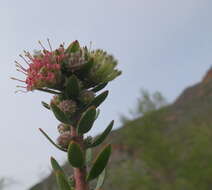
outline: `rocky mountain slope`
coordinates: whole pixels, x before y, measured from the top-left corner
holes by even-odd
[[[110,165],[107,174],[108,176],[103,189],[112,190],[192,190],[212,190],[212,98],[212,70],[211,68],[201,82],[193,86],[186,89],[173,104],[151,112],[146,114],[142,117],[129,122],[121,128],[113,132],[107,141],[113,144],[113,153],[110,161]],[[29,190],[57,190],[54,176],[51,175]]]

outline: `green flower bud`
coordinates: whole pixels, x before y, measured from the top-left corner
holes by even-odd
[[[74,41],[69,45],[65,51],[65,53],[74,53],[80,50],[80,45],[78,41],[76,40]]]
[[[121,71],[120,71],[114,68],[116,67],[118,63],[114,58],[112,55],[108,55],[107,52],[106,52],[102,50],[97,50],[95,51],[90,52],[90,58],[93,59],[94,63],[94,65],[91,70],[88,78],[95,84],[103,83],[111,81],[121,74]]]
[[[66,56],[65,60],[66,64],[66,68],[72,72],[74,72],[82,68],[84,63],[87,61],[87,55],[88,51],[86,47],[80,47],[80,45],[78,41],[73,41],[68,47],[65,52]]]
[[[80,101],[84,103],[85,104],[87,104],[91,102],[95,97],[95,93],[92,91],[85,90],[81,92],[80,97]]]

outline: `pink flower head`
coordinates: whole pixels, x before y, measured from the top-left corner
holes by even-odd
[[[26,79],[25,80],[21,80],[14,78],[13,79],[26,83],[26,86],[17,86],[19,87],[23,87],[27,89],[27,91],[32,91],[32,90],[46,87],[49,88],[55,87],[60,81],[61,71],[61,63],[63,59],[65,56],[65,51],[63,46],[61,44],[60,48],[57,49],[53,51],[52,50],[50,45],[51,52],[47,50],[41,45],[44,48],[43,51],[40,51],[32,55],[28,52],[25,52],[25,58],[21,55],[20,55],[24,60],[27,63],[28,67],[27,69],[17,62],[16,63],[17,70],[25,74],[26,75]]]

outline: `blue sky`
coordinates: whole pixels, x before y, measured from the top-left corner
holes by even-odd
[[[68,0],[57,1],[51,0],[41,1],[19,0],[20,1],[2,0],[0,10],[1,33],[0,37],[1,67],[0,85],[2,89],[0,94],[2,102],[0,111],[2,117],[0,139],[1,158],[0,167],[0,176],[11,177],[20,183],[10,189],[22,190],[34,183],[50,171],[49,158],[52,155],[62,162],[66,155],[54,149],[39,132],[36,128],[43,127],[52,137],[57,138],[56,127],[58,123],[50,112],[43,109],[39,103],[43,100],[49,101],[50,96],[39,92],[24,94],[14,94],[16,82],[9,80],[10,76],[22,77],[15,71],[14,60],[19,60],[18,55],[24,50],[30,51],[40,48],[36,41],[40,40],[45,43],[46,38],[50,38],[53,46],[56,47],[63,42],[67,44],[76,39],[83,45],[88,45],[92,40],[92,47],[105,49],[119,60],[119,68],[123,71],[123,75],[109,85],[110,94],[108,99],[102,107],[102,113],[91,134],[98,134],[112,119],[116,119],[116,127],[120,126],[119,115],[128,113],[128,109],[134,107],[140,88],[146,88],[152,92],[158,90],[171,102],[181,93],[184,88],[199,82],[211,65],[212,55],[212,25],[211,21],[212,15],[212,2],[208,0],[109,0],[72,1]]]

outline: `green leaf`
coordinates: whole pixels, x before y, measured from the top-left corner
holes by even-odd
[[[65,114],[65,113],[60,110],[56,105],[52,103],[51,106],[51,108],[56,118],[61,122],[67,124],[71,124],[71,123],[68,118]]]
[[[102,83],[97,86],[91,90],[94,92],[97,92],[103,89],[108,83],[106,82],[107,83]]]
[[[83,134],[88,132],[92,127],[96,117],[96,111],[95,107],[90,107],[92,108],[88,108],[82,115],[80,119],[78,124],[77,129],[78,134]]]
[[[42,104],[45,108],[50,110],[50,105],[43,101],[41,102]]]
[[[100,145],[107,137],[111,131],[113,127],[114,121],[115,120],[111,121],[110,123],[101,135],[97,136],[94,140],[94,142],[88,147],[94,147]]]
[[[80,147],[77,143],[73,142],[72,141],[69,145],[68,150],[68,158],[69,162],[72,166],[76,168],[80,168],[84,166],[84,156],[82,151]]]
[[[96,112],[96,114],[95,121],[97,119],[100,114],[100,110],[99,108]]]
[[[37,88],[35,89],[43,92],[45,92],[53,94],[60,95],[62,93],[52,90],[51,90],[47,88]]]
[[[94,63],[93,59],[91,59],[86,63],[84,64],[82,68],[79,72],[80,77],[83,78],[87,75],[88,75],[88,74],[92,68],[94,64]]]
[[[106,91],[102,93],[96,97],[94,99],[90,104],[89,106],[93,106],[97,107],[105,100],[108,95],[108,91]]]
[[[76,190],[74,189],[75,183],[74,176],[72,174],[68,179],[68,181],[69,185],[73,188],[71,189],[69,190]]]
[[[66,53],[74,53],[80,50],[80,45],[78,41],[77,40],[73,42],[72,42],[68,47],[65,52]]]
[[[64,173],[63,169],[62,169],[56,160],[52,157],[51,157],[50,161],[51,159],[51,164],[54,171],[54,172],[61,171],[59,172]]]
[[[57,183],[59,188],[59,190],[71,190],[72,189],[68,182],[68,181],[64,175],[59,171],[57,171],[56,173],[55,171]]]
[[[61,147],[54,142],[43,129],[39,128],[39,129],[44,136],[48,139],[51,144],[52,144],[57,148],[62,151],[67,152],[67,150]]]
[[[106,170],[102,170],[104,171],[99,175],[97,183],[95,190],[100,190],[100,189],[103,185],[105,180],[106,172]]]
[[[52,157],[51,158],[51,164],[53,169],[56,176],[57,182],[60,190],[71,190],[71,188],[68,182],[68,179],[65,174],[63,170],[56,160]]]
[[[74,75],[72,75],[67,81],[65,87],[65,93],[67,97],[71,98],[75,98],[79,95],[80,89],[78,80],[76,76]]]
[[[96,159],[87,177],[87,181],[90,181],[94,179],[100,175],[105,168],[109,160],[109,159],[111,152],[111,145],[107,145],[99,154]]]
[[[86,151],[86,163],[89,165],[91,163],[93,154],[92,153],[92,149],[90,148],[89,147]]]

